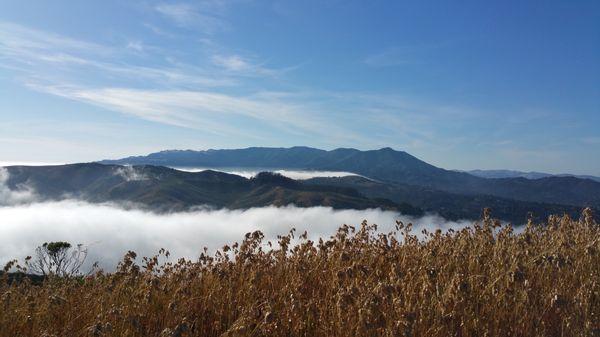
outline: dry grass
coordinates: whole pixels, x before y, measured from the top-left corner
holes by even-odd
[[[587,211],[578,222],[565,217],[552,217],[543,225],[530,224],[517,234],[510,226],[500,226],[487,218],[481,224],[457,232],[427,233],[428,239],[422,240],[411,234],[409,225],[398,224],[396,233],[384,235],[375,231],[376,226],[365,223],[358,229],[342,226],[333,238],[315,243],[300,235],[300,244],[292,246],[293,233],[280,238],[278,249],[266,250],[261,232],[250,233],[241,244],[227,247],[213,256],[203,255],[198,262],[183,261],[158,265],[159,256],[147,259],[137,266],[134,253],[127,254],[115,274],[100,273],[83,279],[50,278],[39,286],[26,282],[0,282],[0,336],[360,336],[600,336],[600,229]]]

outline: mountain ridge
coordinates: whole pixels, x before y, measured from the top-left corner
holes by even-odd
[[[130,164],[134,165],[145,164],[169,166],[232,167],[260,167],[265,168],[343,171],[354,173],[379,181],[430,188],[443,192],[462,195],[488,195],[522,201],[568,205],[582,207],[588,206],[600,208],[600,182],[572,177],[548,177],[532,180],[519,177],[511,178],[484,178],[461,172],[440,168],[425,162],[404,151],[397,151],[388,147],[377,150],[362,150],[342,148],[327,151],[308,147],[277,148],[259,147],[252,147],[242,149],[195,151],[191,150],[159,152],[144,156],[130,157],[117,160],[105,160],[100,163],[113,164]]]
[[[90,202],[125,202],[143,205],[153,210],[164,212],[187,210],[200,206],[208,205],[217,208],[240,209],[272,205],[277,206],[295,205],[299,207],[327,206],[337,209],[356,209],[379,208],[398,211],[410,215],[423,215],[422,211],[406,203],[396,203],[380,198],[376,200],[366,197],[354,189],[346,186],[325,186],[309,185],[277,174],[262,172],[252,179],[217,171],[186,172],[165,167],[148,165],[132,167],[94,163],[84,163],[55,166],[14,166],[6,167],[9,173],[8,187],[16,191],[21,186],[29,186],[42,201],[72,199],[78,199]]]
[[[213,170],[194,172],[182,171],[166,167],[149,165],[131,166],[108,165],[97,163],[84,163],[55,166],[13,166],[5,168],[9,172],[7,184],[10,189],[17,190],[25,186],[33,189],[41,201],[75,199],[96,203],[112,202],[144,208],[159,212],[184,211],[207,205],[214,208],[245,209],[254,207],[295,205],[299,207],[328,206],[337,209],[357,209],[378,208],[398,211],[404,214],[418,216],[428,213],[438,214],[449,220],[478,219],[483,208],[491,207],[498,218],[518,225],[525,223],[528,217],[541,221],[550,214],[568,214],[575,217],[580,213],[581,207],[569,205],[520,201],[487,195],[462,195],[406,184],[377,181],[359,176],[323,177],[304,180],[296,180],[273,173],[263,172],[249,178]]]
[[[553,174],[541,172],[533,171],[528,172],[515,170],[505,170],[501,169],[493,170],[486,170],[478,169],[476,170],[462,171],[479,177],[486,178],[515,178],[520,177],[528,179],[537,179],[549,177],[575,177],[581,179],[588,179],[600,182],[600,177],[591,175],[581,175],[564,173],[558,174]]]

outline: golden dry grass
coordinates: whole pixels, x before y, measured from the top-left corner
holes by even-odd
[[[134,252],[126,255],[116,273],[100,273],[81,279],[50,278],[39,286],[26,282],[0,282],[0,336],[360,336],[600,336],[600,228],[585,211],[581,219],[576,221],[565,217],[551,217],[546,224],[530,224],[518,233],[509,226],[500,226],[487,218],[480,224],[457,232],[427,233],[427,239],[419,239],[410,233],[408,225],[398,224],[397,233],[383,234],[375,232],[375,226],[365,223],[358,229],[342,226],[335,236],[325,241],[311,242],[302,234],[298,245],[291,245],[293,234],[281,237],[272,250],[266,249],[261,232],[249,233],[241,244],[227,247],[213,256],[202,255],[198,262],[183,261],[158,265],[159,257],[147,259],[137,266]]]

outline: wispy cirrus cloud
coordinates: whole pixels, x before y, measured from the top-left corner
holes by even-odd
[[[267,67],[259,62],[243,56],[235,54],[229,55],[219,54],[215,54],[210,58],[213,64],[223,69],[230,74],[235,74],[240,76],[257,77],[277,77],[292,69],[297,67],[291,67],[283,69],[275,69]]]
[[[222,18],[221,13],[224,7],[223,2],[211,1],[207,1],[196,4],[186,3],[163,3],[155,6],[155,10],[159,13],[172,21],[179,27],[192,28],[196,28],[207,34],[212,34],[218,31],[228,29],[229,25],[227,21]]]
[[[166,3],[155,6],[156,11],[168,17],[176,22],[181,25],[190,24],[196,18],[197,14],[196,10],[192,5],[183,3],[174,4],[170,4]]]
[[[8,22],[4,22],[0,21],[0,60],[2,60],[0,67],[33,72],[38,70],[40,66],[49,64],[60,65],[68,64],[74,66],[79,66],[92,65],[96,63],[90,59],[92,56],[96,59],[101,59],[113,55],[115,51],[113,48],[94,43],[74,39],[60,35],[38,30]]]
[[[152,80],[154,85],[161,86],[168,84],[172,86],[197,87],[213,87],[239,85],[239,78],[253,77],[258,78],[270,78],[277,77],[296,68],[290,67],[280,69],[270,68],[254,57],[228,53],[214,44],[205,50],[204,59],[194,65],[179,61],[168,55],[169,51],[156,47],[146,45],[142,40],[129,40],[121,46],[108,46],[79,40],[15,24],[0,21],[0,60],[4,61],[0,67],[20,71],[34,78],[62,80],[71,75],[77,80],[84,76],[86,81],[93,79],[102,79],[109,80],[113,83],[137,79]],[[47,74],[58,67],[61,69],[60,76],[54,73],[51,79]],[[149,58],[156,58],[161,62],[153,62],[152,66],[144,65]],[[136,57],[144,59],[138,61]]]
[[[212,60],[216,65],[221,66],[227,70],[236,71],[243,71],[252,67],[247,60],[238,55],[231,55],[227,56],[223,55],[213,55]]]
[[[2,53],[8,56],[18,56],[35,52],[41,52],[45,54],[53,52],[59,49],[64,53],[74,52],[93,53],[103,55],[109,54],[112,50],[111,48],[94,43],[79,40],[70,38],[60,35],[29,28],[24,26],[8,22],[4,22],[0,21],[0,49]]]
[[[47,85],[31,82],[28,87],[39,91],[66,98],[103,107],[107,109],[135,116],[150,121],[176,126],[195,129],[199,129],[220,134],[238,134],[241,130],[229,126],[230,117],[239,118],[249,118],[279,128],[285,129],[289,132],[321,132],[320,123],[311,119],[307,114],[302,111],[302,107],[290,102],[291,94],[272,92],[260,92],[245,96],[237,96],[214,92],[181,90],[154,90],[127,88],[91,88],[69,85]]]
[[[236,80],[227,74],[220,74],[204,68],[183,63],[174,63],[157,66],[138,65],[135,59],[128,58],[128,49],[143,53],[147,49],[141,41],[130,41],[124,46],[106,46],[70,38],[10,23],[0,21],[0,57],[3,61],[0,66],[21,72],[27,77],[59,82],[68,79],[75,81],[105,80],[113,83],[139,80],[144,79],[146,85],[149,79],[155,85],[198,86],[205,87],[228,86],[234,85]],[[57,67],[61,70],[58,74]]]
[[[208,132],[222,136],[243,136],[247,139],[265,139],[276,133],[279,137],[293,138],[303,144],[319,138],[322,146],[337,146],[341,144],[363,148],[396,145],[406,149],[424,148],[436,141],[437,130],[431,122],[445,120],[450,124],[465,111],[459,108],[427,105],[402,98],[397,95],[314,91],[304,88],[276,91],[271,89],[268,81],[276,79],[279,89],[283,76],[292,68],[274,69],[267,67],[255,57],[232,53],[213,45],[207,47],[203,59],[193,65],[178,61],[167,49],[158,51],[146,46],[142,40],[129,39],[119,46],[90,43],[13,24],[0,22],[2,29],[0,45],[0,56],[4,61],[0,66],[9,67],[21,73],[20,81],[30,89],[84,103],[158,123]],[[171,13],[186,18],[185,8],[179,8]],[[143,62],[149,58],[154,58],[154,62]]]
[[[306,95],[288,92],[279,92],[244,86],[243,82],[246,77],[272,77],[278,75],[279,71],[267,68],[249,58],[234,54],[220,53],[208,56],[208,65],[196,66],[171,61],[168,66],[152,66],[140,65],[125,56],[126,49],[143,49],[137,44],[130,44],[117,48],[88,43],[13,24],[3,24],[3,34],[11,38],[2,40],[0,55],[6,62],[2,65],[22,73],[21,81],[26,86],[37,91],[98,106],[158,123],[208,131],[220,135],[245,135],[253,137],[239,125],[235,126],[231,119],[247,118],[268,126],[271,130],[292,134],[322,134],[359,138],[334,124],[327,123],[313,106],[305,103]],[[243,90],[221,90],[232,86],[245,88]],[[62,71],[53,72],[58,66]],[[328,125],[325,131],[322,125]]]

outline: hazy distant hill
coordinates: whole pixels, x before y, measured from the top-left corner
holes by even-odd
[[[428,212],[436,213],[449,220],[468,219],[478,219],[484,207],[490,207],[493,211],[494,217],[517,224],[524,224],[531,215],[535,221],[543,221],[551,214],[568,214],[576,218],[581,212],[581,207],[575,206],[520,201],[487,195],[463,195],[440,191],[429,188],[395,183],[383,183],[356,176],[328,178],[315,178],[304,181],[308,184],[323,185],[345,187],[352,187],[368,197],[389,199],[395,202],[407,202]]]
[[[520,177],[528,179],[537,179],[549,177],[574,177],[582,179],[588,179],[600,182],[600,177],[585,175],[561,174],[553,174],[538,172],[526,172],[510,170],[472,170],[466,172],[473,175],[484,178],[515,178]]]
[[[57,200],[69,198],[76,198],[93,202],[129,202],[144,205],[158,211],[171,211],[188,209],[194,206],[208,205],[233,209],[256,207],[271,205],[281,206],[291,204],[301,207],[320,206],[328,206],[338,209],[353,209],[380,208],[399,211],[405,214],[421,215],[423,211],[404,203],[395,203],[381,198],[377,199],[367,198],[350,187],[320,186],[306,184],[276,174],[262,173],[251,179],[216,171],[185,172],[159,166],[139,166],[129,167],[91,163],[56,166],[41,166],[35,167],[19,166],[7,167],[10,177],[8,184],[10,188],[15,189],[24,184],[33,188],[41,198]]]
[[[422,187],[455,194],[468,195],[486,195],[509,199],[541,203],[563,204],[567,205],[600,207],[600,182],[572,177],[551,176],[533,180],[520,177],[514,178],[497,178],[491,179],[479,177],[468,173],[442,169],[424,162],[405,152],[386,148],[378,150],[362,151],[344,148],[328,151],[305,147],[294,147],[290,148],[251,148],[231,150],[183,151],[164,151],[145,156],[103,161],[103,163],[126,164],[144,164],[174,166],[229,167],[263,167],[339,171],[345,171],[359,174],[381,182],[395,183]]]

